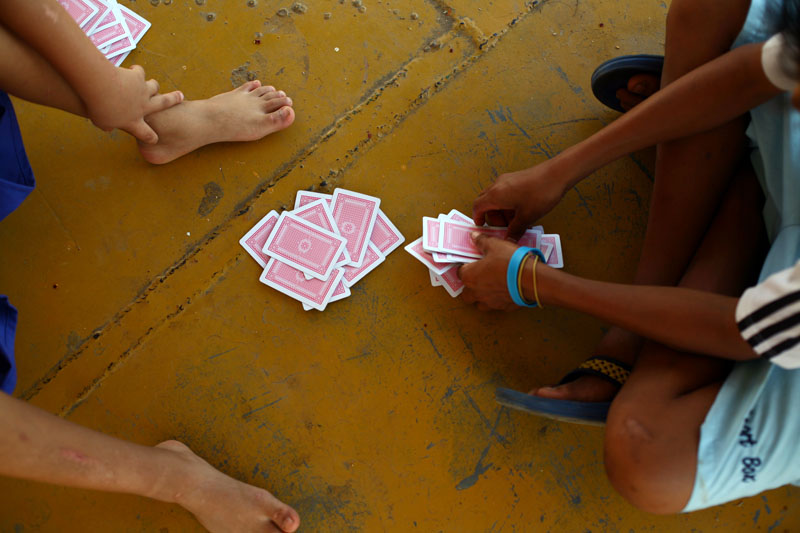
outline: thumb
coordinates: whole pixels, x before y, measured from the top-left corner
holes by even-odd
[[[145,144],[156,144],[158,141],[158,136],[154,130],[142,119],[141,119],[136,123],[127,131],[132,135]]]
[[[476,231],[472,231],[470,236],[477,249],[484,255],[486,255],[488,251],[490,245],[490,241],[491,237]]]

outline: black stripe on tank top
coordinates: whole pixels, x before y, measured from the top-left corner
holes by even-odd
[[[763,329],[745,340],[755,349],[758,344],[767,340],[771,337],[793,327],[800,323],[800,312],[789,316],[782,320]]]
[[[797,290],[767,304],[752,312],[737,323],[740,331],[743,331],[752,325],[768,316],[793,303],[800,300],[800,290]]]
[[[768,350],[759,356],[766,359],[771,359],[792,348],[800,342],[800,337],[793,337],[783,341],[769,350]]]

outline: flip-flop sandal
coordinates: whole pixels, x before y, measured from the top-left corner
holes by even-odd
[[[591,79],[591,87],[596,98],[605,105],[619,112],[625,112],[615,93],[620,89],[627,88],[628,81],[633,76],[639,74],[650,74],[660,77],[663,69],[664,56],[641,54],[617,57],[604,62],[593,73]]]
[[[544,417],[568,422],[592,425],[604,425],[611,402],[585,402],[544,398],[505,388],[496,388],[496,402],[508,407]],[[621,388],[630,375],[631,368],[628,364],[613,358],[602,356],[595,356],[588,359],[568,374],[560,381],[559,385],[571,382],[582,376],[590,375],[602,378]]]

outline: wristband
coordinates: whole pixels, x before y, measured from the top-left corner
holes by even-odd
[[[528,254],[533,253],[544,261],[544,255],[539,249],[527,247],[519,247],[510,258],[507,270],[507,286],[511,299],[516,305],[524,307],[537,307],[536,303],[528,303],[523,299],[517,284],[520,274],[520,268],[524,259]]]

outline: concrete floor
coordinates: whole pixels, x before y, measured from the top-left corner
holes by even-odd
[[[653,0],[539,0],[365,0],[366,12],[335,0],[310,0],[305,15],[275,16],[287,2],[232,0],[173,0],[156,6],[144,0],[128,4],[154,24],[126,65],[138,62],[168,90],[181,88],[189,98],[206,97],[240,84],[249,73],[290,93],[298,116],[292,128],[256,143],[209,146],[162,168],[144,163],[127,134],[104,134],[83,119],[15,101],[38,187],[21,208],[0,224],[0,285],[20,311],[17,350],[20,372],[17,396],[75,422],[146,445],[177,437],[226,473],[269,489],[300,511],[304,531],[488,532],[513,531],[799,531],[797,490],[786,488],[687,516],[657,517],[638,512],[615,494],[606,479],[602,463],[602,430],[547,421],[501,408],[492,399],[497,385],[521,389],[554,381],[588,354],[605,325],[565,310],[486,315],[430,286],[425,269],[401,249],[356,287],[352,297],[319,314],[258,283],[259,268],[237,241],[266,211],[292,205],[297,189],[332,190],[337,185],[381,197],[383,209],[411,242],[421,233],[420,218],[457,208],[469,212],[473,198],[498,174],[539,163],[616,118],[592,99],[588,77],[598,62],[621,53],[662,52],[666,4]],[[652,180],[652,151],[617,161],[577,187],[541,223],[562,235],[568,271],[605,280],[630,280],[641,243]],[[143,499],[1,479],[0,531],[196,531],[202,528],[181,508]]]

